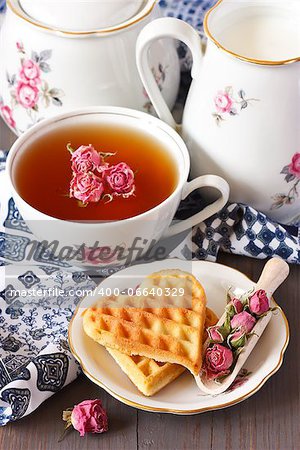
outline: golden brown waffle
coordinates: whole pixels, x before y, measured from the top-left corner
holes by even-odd
[[[107,348],[107,350],[123,371],[143,394],[147,396],[150,396],[156,393],[175,379],[186,370],[183,366],[177,364],[165,363],[161,363],[149,358],[143,356],[133,355],[131,356],[114,349]]]
[[[206,298],[203,288],[193,275],[179,270],[163,270],[146,278],[140,287],[160,287],[165,292],[166,287],[184,288],[184,295],[180,298],[179,296],[159,295],[160,305],[167,305],[163,307],[147,308],[128,307],[124,308],[119,306],[128,301],[128,296],[111,297],[99,300],[95,306],[86,310],[83,316],[83,326],[85,331],[92,339],[105,346],[129,355],[139,355],[161,362],[167,362],[181,365],[187,368],[194,374],[198,374],[202,363],[202,341],[206,310]],[[156,294],[131,298],[134,304],[151,305],[157,298]],[[184,307],[178,307],[179,300]]]
[[[174,380],[186,370],[184,367],[177,364],[165,363],[161,363],[149,358],[141,356],[131,356],[114,349],[107,348],[107,350],[123,371],[135,385],[145,396],[152,396]],[[218,317],[208,307],[206,312],[205,329],[217,323]],[[203,337],[203,343],[207,338]]]

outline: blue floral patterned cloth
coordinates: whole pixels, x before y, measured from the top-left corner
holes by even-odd
[[[49,397],[74,379],[80,371],[69,350],[67,342],[67,333],[68,323],[76,305],[82,297],[82,293],[94,288],[95,284],[87,274],[55,258],[46,252],[33,251],[29,262],[28,257],[32,235],[19,213],[9,192],[5,187],[4,173],[6,153],[0,151],[0,342],[0,425],[16,420],[30,413]],[[286,228],[269,220],[266,216],[247,206],[234,204],[230,204],[218,214],[196,227],[170,255],[185,258],[216,260],[219,250],[260,258],[264,258],[277,255],[292,263],[300,263],[300,254],[299,234],[297,228]],[[213,0],[160,0],[165,15],[179,17],[189,22],[201,32],[204,13],[212,4]],[[202,199],[194,196],[180,206],[177,218],[182,219],[202,207]],[[190,58],[184,47],[179,47],[183,69],[189,68]],[[0,0],[0,13],[4,11],[5,1]],[[33,296],[31,292],[38,293],[40,289],[40,294]]]
[[[0,268],[0,307],[1,311],[0,320],[1,327],[0,338],[0,424],[4,425],[9,420],[13,421],[31,412],[52,394],[57,392],[68,383],[75,379],[79,372],[79,368],[69,350],[67,339],[67,326],[76,305],[80,299],[83,291],[94,288],[94,284],[88,277],[77,270],[63,270],[53,267],[7,264]],[[36,296],[30,294],[34,292],[38,294],[40,289],[40,294]],[[75,293],[80,291],[80,296]]]
[[[68,323],[78,302],[88,290],[94,289],[95,283],[77,268],[72,268],[47,254],[37,251],[33,252],[29,262],[28,257],[32,235],[16,208],[9,191],[6,187],[5,172],[6,152],[0,152],[0,323],[0,425],[4,425],[9,421],[14,421],[31,412],[50,396],[75,379],[79,372],[79,368],[68,348],[67,335]]]

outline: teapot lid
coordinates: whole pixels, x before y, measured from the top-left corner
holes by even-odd
[[[129,20],[139,14],[139,13],[149,1],[141,0],[17,0],[18,5],[24,13],[32,19],[52,28],[73,32],[79,32],[99,30],[117,26]]]

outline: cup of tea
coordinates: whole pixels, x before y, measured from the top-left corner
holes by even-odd
[[[55,253],[57,258],[81,265],[117,265],[130,262],[144,255],[161,238],[177,234],[194,226],[219,211],[228,201],[229,187],[226,181],[218,176],[206,175],[187,181],[190,169],[190,158],[184,141],[172,128],[160,120],[142,112],[118,107],[93,107],[62,114],[40,122],[20,136],[11,148],[7,162],[7,172],[15,203],[31,231],[44,248]],[[213,187],[220,193],[218,199],[188,219],[172,224],[179,202],[200,187]]]

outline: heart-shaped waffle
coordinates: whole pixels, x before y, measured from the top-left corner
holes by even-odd
[[[152,359],[142,356],[131,356],[114,349],[106,347],[106,349],[120,367],[135,385],[144,395],[149,396],[153,395],[159,391],[181,375],[186,370],[185,367],[175,364],[158,362]],[[206,307],[205,331],[209,327],[214,325],[218,322],[218,318],[213,311]],[[204,343],[207,337],[206,331],[203,336],[203,341]]]
[[[164,270],[151,275],[144,280],[140,287],[142,294],[147,291],[148,295],[129,296],[127,295],[113,296],[99,299],[95,306],[86,310],[83,315],[83,324],[84,330],[92,339],[105,346],[119,351],[128,355],[138,355],[153,359],[159,362],[175,363],[187,367],[194,375],[198,374],[202,363],[202,342],[206,311],[206,297],[203,287],[192,274],[178,270]],[[183,291],[183,295],[178,294]]]

